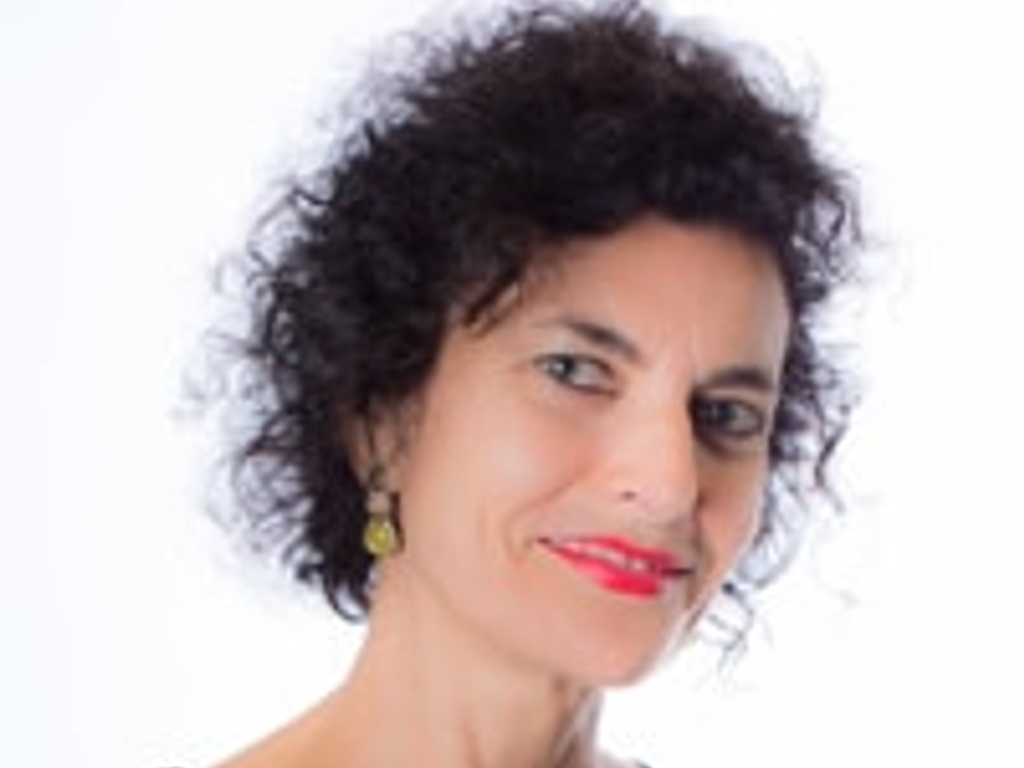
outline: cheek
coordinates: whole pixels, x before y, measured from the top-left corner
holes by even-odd
[[[513,524],[525,518],[543,514],[547,502],[557,497],[578,476],[586,461],[586,441],[580,439],[577,431],[528,402],[488,386],[455,388],[428,403],[410,458],[407,484],[410,516],[442,517],[474,529]]]
[[[732,476],[720,478],[714,495],[709,498],[700,522],[701,536],[713,562],[712,569],[719,577],[723,577],[747,551],[757,533],[762,517],[766,471],[763,464],[747,469]]]
[[[488,419],[494,430],[484,446],[476,446],[472,460],[478,483],[481,517],[491,526],[502,526],[508,534],[506,541],[522,544],[529,543],[538,532],[537,527],[551,518],[563,497],[574,485],[587,463],[586,442],[579,439],[579,435],[560,421],[521,404],[491,406]]]
[[[586,459],[583,444],[571,430],[561,428],[558,423],[522,411],[509,409],[505,419],[495,414],[495,419],[501,421],[502,428],[491,446],[489,457],[494,474],[495,487],[505,489],[510,493],[520,493],[527,497],[534,496],[546,497],[555,495],[572,483]]]

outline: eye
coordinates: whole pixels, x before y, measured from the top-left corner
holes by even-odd
[[[614,376],[610,368],[605,362],[589,356],[570,353],[555,353],[542,356],[535,362],[539,370],[553,380],[562,385],[585,392],[599,394],[608,394],[614,390]]]
[[[722,448],[758,441],[766,435],[768,427],[768,416],[761,407],[736,398],[696,397],[691,406],[691,416],[696,434],[711,444]]]

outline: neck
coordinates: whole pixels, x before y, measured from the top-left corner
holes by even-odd
[[[590,768],[597,765],[596,734],[601,699],[599,691],[577,685],[495,647],[437,604],[401,583],[380,583],[366,641],[346,684],[325,702],[322,712],[333,742],[345,756],[345,766],[430,765],[471,766],[475,768]]]

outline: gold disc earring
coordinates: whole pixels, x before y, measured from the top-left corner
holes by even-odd
[[[368,481],[366,507],[368,517],[363,532],[363,544],[367,552],[377,558],[385,557],[396,553],[401,547],[401,540],[398,527],[397,512],[397,495],[387,489],[384,479],[384,468],[378,464],[371,471]]]

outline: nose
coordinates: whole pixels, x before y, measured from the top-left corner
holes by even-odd
[[[608,475],[616,502],[630,508],[632,512],[655,524],[669,524],[690,516],[698,504],[702,493],[702,480],[696,444],[688,414],[680,415],[655,414],[638,417],[627,434],[620,434],[612,452],[612,462]]]

